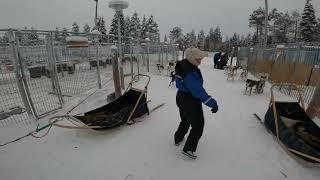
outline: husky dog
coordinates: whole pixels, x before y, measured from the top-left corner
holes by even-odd
[[[173,85],[175,81],[175,71],[172,71],[170,74],[171,80],[169,84],[169,86]]]
[[[252,90],[255,86],[256,93],[260,94],[263,93],[263,89],[265,85],[266,81],[265,79],[262,79],[258,81],[249,79],[247,79],[246,82],[246,87],[245,92],[244,94],[246,95],[249,88],[249,96],[251,96],[252,92]]]
[[[248,72],[249,71],[245,70],[240,74],[239,80],[243,81],[247,79]]]

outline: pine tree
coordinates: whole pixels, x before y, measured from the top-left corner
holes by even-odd
[[[88,33],[86,34],[90,33],[91,28],[90,27],[88,24],[89,23],[85,23],[84,27],[83,28],[83,33]]]
[[[243,43],[244,45],[242,46],[246,47],[251,46],[253,45],[252,38],[251,34],[248,34],[245,38]]]
[[[106,33],[107,31],[106,30],[105,21],[103,17],[98,17],[97,20],[97,24],[96,28],[102,35],[106,35],[108,33]],[[101,36],[100,41],[101,42],[107,42],[107,37],[105,36]]]
[[[1,39],[1,43],[9,43],[9,36],[10,36],[8,31],[6,31],[2,37]]]
[[[96,27],[98,31],[102,34],[105,34],[103,35],[107,34],[106,31],[105,21],[103,17],[98,17],[97,20],[97,27]]]
[[[301,18],[300,14],[297,10],[293,10],[292,13],[292,15],[291,15],[295,23],[294,24],[294,38],[293,42],[297,42],[299,34],[299,29],[298,24],[301,20]]]
[[[181,41],[183,37],[182,29],[179,27],[174,27],[173,30],[170,31],[170,33],[169,38],[171,43],[179,43],[179,41]]]
[[[135,39],[139,40],[141,36],[141,27],[140,20],[138,16],[138,13],[136,12],[134,12],[131,18],[130,29],[131,36]]]
[[[148,31],[148,27],[147,20],[144,14],[141,27],[141,38],[144,39],[146,38],[146,34]]]
[[[150,37],[151,41],[155,42],[159,42],[159,32],[158,25],[155,21],[153,15],[151,15],[147,21],[147,32],[149,32]]]
[[[231,37],[230,42],[231,49],[233,47],[235,47],[235,48],[239,46],[240,39],[238,34],[237,33],[233,33],[235,34]]]
[[[275,19],[273,27],[273,42],[281,43],[285,43],[289,42],[288,35],[290,32],[294,32],[294,26],[295,22],[292,16],[291,17],[287,11],[284,15],[284,13],[280,13],[278,17]]]
[[[79,30],[79,26],[75,21],[72,25],[72,32],[76,33],[75,34],[79,33],[80,29]]]
[[[198,39],[197,44],[198,42],[197,46],[199,49],[204,50],[204,45],[206,36],[205,38],[205,34],[203,30],[200,30],[200,31],[197,38]]]
[[[118,40],[118,18],[119,14],[117,13],[115,13],[113,18],[112,21],[110,28],[109,34],[115,35],[115,37],[110,39],[117,40]],[[125,34],[125,28],[124,24],[125,26],[124,17],[122,13],[120,15],[120,35],[123,37]]]
[[[190,46],[195,47],[197,47],[198,42],[197,44],[197,38],[195,34],[195,32],[193,29],[190,33]]]
[[[258,9],[253,11],[249,18],[249,26],[251,27],[255,27],[256,29],[256,34],[255,34],[257,38],[257,42],[255,43],[260,43],[262,42],[263,28],[265,17],[265,11],[260,6]]]
[[[64,43],[65,41],[67,36],[69,36],[68,30],[65,26],[62,31],[62,36],[61,34],[62,40]]]
[[[217,26],[213,33],[213,50],[216,51],[218,50],[222,42],[222,38],[221,31],[219,26]]]
[[[165,35],[164,40],[164,42],[168,42],[167,35]]]
[[[303,14],[302,15],[302,20],[300,24],[301,28],[301,36],[303,41],[310,42],[314,40],[315,32],[315,28],[317,23],[316,20],[315,13],[312,3],[311,5],[311,0],[307,0],[306,3]]]
[[[130,37],[131,35],[130,26],[131,28],[131,20],[129,16],[127,16],[124,21],[124,32],[125,30],[124,35],[126,37]]]
[[[58,27],[56,27],[56,29],[54,33],[54,41],[60,41],[60,33]]]
[[[318,22],[316,27],[316,31],[315,29],[316,32],[316,35],[315,40],[318,42],[320,42],[320,19],[319,17]]]

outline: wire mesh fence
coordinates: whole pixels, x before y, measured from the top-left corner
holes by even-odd
[[[319,67],[320,63],[320,47],[310,46],[304,46],[300,44],[299,45],[287,47],[283,46],[279,46],[276,48],[249,48],[251,47],[240,48],[238,54],[238,64],[245,69],[246,69],[252,74],[256,76],[263,74],[267,74],[268,78],[271,83],[286,83],[293,84],[297,85],[300,89],[302,93],[306,103],[309,104],[312,98],[315,91],[316,87],[320,81],[320,71]],[[278,90],[283,93],[296,99],[299,98],[298,94],[290,89],[281,86]]]
[[[0,120],[0,126],[8,126],[14,124],[26,124],[30,123],[30,119],[26,111],[25,106],[23,102],[23,98],[20,93],[21,86],[19,90],[19,79],[16,73],[17,69],[16,64],[14,61],[14,55],[13,51],[14,51],[13,47],[8,43],[0,43],[0,60],[1,64],[0,69]]]
[[[81,94],[93,89],[101,88],[113,79],[113,73],[112,64],[114,60],[112,57],[112,46],[118,46],[114,36],[110,35],[104,35],[64,32],[59,32],[60,36],[53,31],[7,30],[0,30],[0,89],[0,127],[5,127],[11,124],[17,124],[34,122],[30,119],[39,119],[57,110],[62,107],[64,103]],[[133,76],[142,73],[159,74],[160,67],[165,67],[171,62],[175,62],[178,57],[177,45],[162,43],[142,42],[136,41],[130,38],[124,40],[121,46],[121,55],[119,59],[119,65],[124,87],[132,80]],[[64,36],[84,37],[88,39],[85,45],[68,44]]]

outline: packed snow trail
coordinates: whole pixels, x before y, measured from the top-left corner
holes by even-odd
[[[196,179],[207,180],[217,179],[224,180],[277,180],[281,179],[298,180],[304,179],[311,180],[318,180],[320,176],[320,171],[316,169],[309,169],[302,166],[289,157],[257,121],[252,114],[256,113],[263,118],[269,102],[270,91],[266,89],[264,94],[260,95],[244,96],[245,83],[236,80],[232,82],[228,82],[223,71],[213,69],[212,59],[207,58],[201,66],[206,90],[216,99],[219,105],[219,110],[218,114],[212,114],[209,109],[204,106],[205,128],[203,136],[199,143],[197,152],[198,160],[189,160],[181,154],[183,144],[178,147],[174,146],[173,135],[180,121],[178,110],[175,103],[176,87],[168,87],[170,78],[162,76],[152,76],[152,80],[148,90],[148,99],[152,100],[149,106],[151,108],[165,102],[167,104],[142,120],[142,122],[132,125],[104,132],[97,132],[85,130],[71,130],[54,128],[46,138],[38,140],[30,138],[0,149],[0,179],[9,180],[25,179],[30,180],[55,180],[59,179],[78,180],[96,179],[119,180],[192,180]],[[90,98],[86,104],[79,109],[88,111],[104,102],[105,94],[110,92],[105,91]],[[278,94],[280,98],[291,99]]]

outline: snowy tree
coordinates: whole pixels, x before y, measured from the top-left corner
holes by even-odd
[[[160,41],[159,38],[159,32],[158,25],[155,21],[153,15],[151,15],[147,21],[147,30],[149,33],[151,41],[155,42],[159,42]]]
[[[90,33],[91,28],[90,27],[88,24],[89,23],[85,23],[84,27],[83,28],[83,33],[88,33],[86,34]]]
[[[205,50],[209,51],[213,51],[214,47],[214,37],[215,39],[214,35],[214,31],[213,28],[210,28],[207,39],[206,44],[207,49]]]
[[[106,35],[107,33],[106,27],[105,25],[105,21],[103,17],[98,17],[97,20],[97,26],[95,27],[102,35]],[[105,36],[101,36],[100,41],[101,42],[107,42],[107,37]]]
[[[138,16],[138,13],[136,12],[134,12],[131,18],[130,29],[130,33],[131,33],[130,35],[135,39],[139,40],[141,36],[141,27],[140,20]]]
[[[219,26],[217,27],[216,28],[213,33],[213,40],[212,38],[213,42],[213,50],[216,51],[218,49],[222,42],[222,37],[220,28]]]
[[[176,43],[183,38],[183,36],[182,29],[179,27],[174,27],[172,31],[170,31],[170,36],[169,34],[170,42],[172,43]]]
[[[253,45],[252,35],[250,34],[248,34],[245,38],[243,44],[244,47],[251,46]]]
[[[285,43],[289,42],[288,35],[290,32],[294,32],[294,26],[295,22],[293,18],[289,14],[287,11],[284,15],[284,13],[280,13],[278,17],[275,19],[273,27],[273,42],[280,43]]]
[[[97,27],[96,27],[98,31],[102,34],[108,34],[105,32],[107,32],[105,24],[105,21],[103,17],[98,17],[97,20]]]
[[[80,29],[79,30],[79,26],[75,21],[72,25],[72,32],[76,33],[75,34],[79,33]]]
[[[297,10],[293,10],[291,15],[295,23],[294,28],[294,41],[292,42],[297,42],[298,39],[299,29],[298,25],[301,20],[301,18],[300,14]]]
[[[7,30],[1,38],[0,36],[0,42],[3,43],[9,43],[9,39],[10,35],[8,31]]]
[[[62,40],[64,43],[65,41],[67,36],[69,36],[68,30],[65,26],[62,31],[62,36],[61,34]]]
[[[200,30],[199,34],[198,35],[198,43],[197,47],[202,50],[204,50],[205,39],[205,37],[206,39],[205,34],[203,30]]]
[[[257,38],[258,38],[256,43],[258,43],[262,42],[263,27],[265,18],[265,10],[260,7],[256,10],[255,9],[251,15],[250,13],[249,22],[249,26],[251,27],[255,27],[256,29],[256,34]]]
[[[195,32],[193,29],[191,33],[190,31],[190,46],[195,47],[197,47],[198,42],[197,44],[197,38],[195,34]]]
[[[130,37],[131,33],[130,29],[131,25],[131,20],[129,16],[126,16],[125,20],[124,21],[124,36],[126,37]]]
[[[112,21],[110,28],[109,34],[115,35],[116,37],[110,39],[117,40],[118,40],[118,16],[120,16],[120,32],[121,36],[124,36],[125,34],[125,26],[124,17],[122,13],[120,15],[117,13],[115,13],[113,18]]]
[[[141,38],[144,39],[146,38],[146,34],[148,31],[148,27],[147,20],[144,14],[141,26]]]
[[[316,35],[315,38],[316,41],[320,42],[320,19],[319,17],[318,21],[315,32]]]
[[[56,29],[54,33],[54,41],[59,41],[60,39],[60,33],[58,27],[56,27]]]
[[[171,43],[179,44],[179,49],[181,50],[183,49],[182,45],[183,47],[183,36],[184,38],[182,31],[183,30],[179,27],[174,27],[172,31],[170,31],[170,33],[169,38]]]
[[[164,40],[164,42],[168,42],[167,35],[165,35]]]
[[[234,47],[235,47],[235,48],[239,46],[240,39],[238,34],[237,33],[233,33],[235,34],[230,38],[230,44],[231,48]]]
[[[315,12],[312,3],[311,5],[311,0],[307,0],[305,5],[303,14],[302,15],[302,20],[300,24],[301,32],[301,36],[303,41],[309,42],[313,41],[313,39],[315,35],[315,28],[317,23],[316,20]]]

